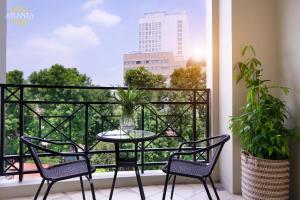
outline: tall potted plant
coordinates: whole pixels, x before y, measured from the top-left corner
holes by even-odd
[[[291,137],[295,137],[291,130],[286,127],[285,122],[287,118],[287,112],[284,102],[270,93],[270,89],[280,89],[286,96],[290,90],[285,87],[273,86],[269,85],[269,80],[264,80],[262,77],[263,70],[261,61],[256,58],[256,54],[253,47],[250,45],[245,47],[242,52],[243,61],[237,63],[235,69],[240,71],[237,78],[237,83],[243,81],[247,89],[247,94],[246,103],[242,108],[242,114],[232,117],[230,121],[230,127],[233,132],[238,134],[240,138],[242,150],[241,156],[242,168],[242,194],[245,199],[254,199],[258,200],[273,199],[283,200],[289,198],[289,148],[288,144]]]
[[[135,128],[135,117],[134,115],[136,107],[142,104],[146,103],[145,100],[145,96],[146,96],[144,91],[137,90],[136,88],[128,88],[127,90],[123,89],[119,89],[115,92],[113,96],[117,103],[121,106],[121,110],[120,125],[121,129],[126,129],[130,130]]]

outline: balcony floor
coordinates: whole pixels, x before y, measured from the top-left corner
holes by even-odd
[[[208,199],[206,195],[205,190],[203,186],[199,184],[176,184],[173,200],[204,200]],[[132,200],[140,200],[139,192],[138,187],[124,187],[122,188],[116,188],[114,194],[114,198],[112,199],[119,200],[129,199]],[[158,185],[156,186],[145,186],[144,189],[147,200],[162,200],[163,185]],[[61,193],[54,194],[50,194],[47,199],[50,200],[78,200],[82,199],[82,195],[80,191],[75,192]],[[219,186],[217,185],[218,192],[220,199],[225,200],[241,200],[244,199],[240,196],[231,194]],[[110,191],[110,189],[97,189],[96,192],[96,199],[108,199]],[[6,199],[9,200],[30,200],[34,197],[23,197],[25,198]],[[86,191],[86,195],[87,199],[91,199],[90,191]],[[166,199],[169,199],[170,195],[171,186],[169,186],[168,191],[168,195]],[[212,188],[210,187],[211,194],[213,195]],[[213,199],[217,199],[214,196]]]

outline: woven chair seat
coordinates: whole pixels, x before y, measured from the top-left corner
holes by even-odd
[[[88,170],[87,162],[84,160],[77,160],[79,161],[74,161],[66,163],[55,165],[48,168],[44,169],[44,174],[46,178],[51,180],[64,179],[67,177],[77,177],[81,175],[86,175],[90,173]],[[93,173],[95,170],[95,168],[93,166],[91,170]]]
[[[185,176],[190,177],[199,178],[209,176],[210,170],[210,165],[206,164],[208,163],[190,161],[179,159],[173,159],[171,165],[169,173],[172,174]],[[166,173],[167,173],[168,167],[167,163],[163,168],[162,170]]]

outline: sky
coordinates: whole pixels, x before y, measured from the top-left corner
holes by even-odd
[[[17,8],[25,9],[32,15],[24,25],[16,24],[8,16],[7,29],[7,72],[16,69],[24,71],[25,78],[34,71],[50,67],[54,64],[61,64],[67,67],[74,67],[91,78],[94,84],[104,86],[119,86],[123,84],[123,53],[138,51],[138,19],[148,12],[163,11],[170,13],[186,11],[189,19],[190,31],[193,48],[201,46],[205,47],[205,15],[205,0],[8,0],[7,10],[8,14],[12,12]]]

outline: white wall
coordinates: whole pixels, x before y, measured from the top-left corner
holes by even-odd
[[[276,1],[272,0],[219,0],[219,41],[220,48],[219,55],[219,82],[220,80],[219,89],[219,119],[220,133],[231,133],[228,129],[229,121],[231,115],[236,115],[240,113],[240,108],[245,102],[245,98],[246,90],[242,84],[236,86],[235,79],[235,74],[233,71],[234,64],[241,60],[240,52],[243,46],[247,44],[252,44],[255,46],[258,56],[262,61],[264,65],[264,75],[266,79],[271,79],[275,85],[278,81],[278,75],[277,26],[277,6]],[[226,145],[220,160],[220,180],[224,187],[231,192],[236,193],[240,193],[240,146],[237,138],[233,136],[231,141]]]
[[[218,9],[218,1],[206,0],[206,4],[207,32],[207,56],[206,54],[207,62],[207,84],[210,89],[210,127],[211,135],[215,136],[219,134],[219,56],[218,58],[219,52],[219,37],[218,39],[219,31],[219,22],[218,24],[219,13],[213,11]],[[219,164],[218,162],[214,169],[213,179],[218,182],[219,180]]]
[[[0,3],[0,83],[4,83],[5,82],[6,68],[6,0],[1,0]]]
[[[280,84],[284,85],[289,87],[291,91],[286,100],[288,106],[288,110],[290,114],[290,118],[288,121],[290,127],[295,127],[298,133],[300,133],[300,64],[300,11],[300,0],[278,0],[279,4],[278,6],[279,12],[278,11],[279,33],[279,64],[280,69],[278,73],[280,76]],[[300,150],[300,143],[293,143],[291,146],[291,199],[300,199],[300,158],[299,154]]]
[[[233,101],[232,68],[232,0],[220,0],[219,5],[219,128],[220,134],[227,133],[231,134],[228,128],[228,124],[229,118],[232,114],[233,105]],[[236,140],[232,139],[224,146],[222,154],[220,158],[220,181],[225,188],[231,192],[236,192],[233,186],[234,184],[234,167],[233,146]]]

